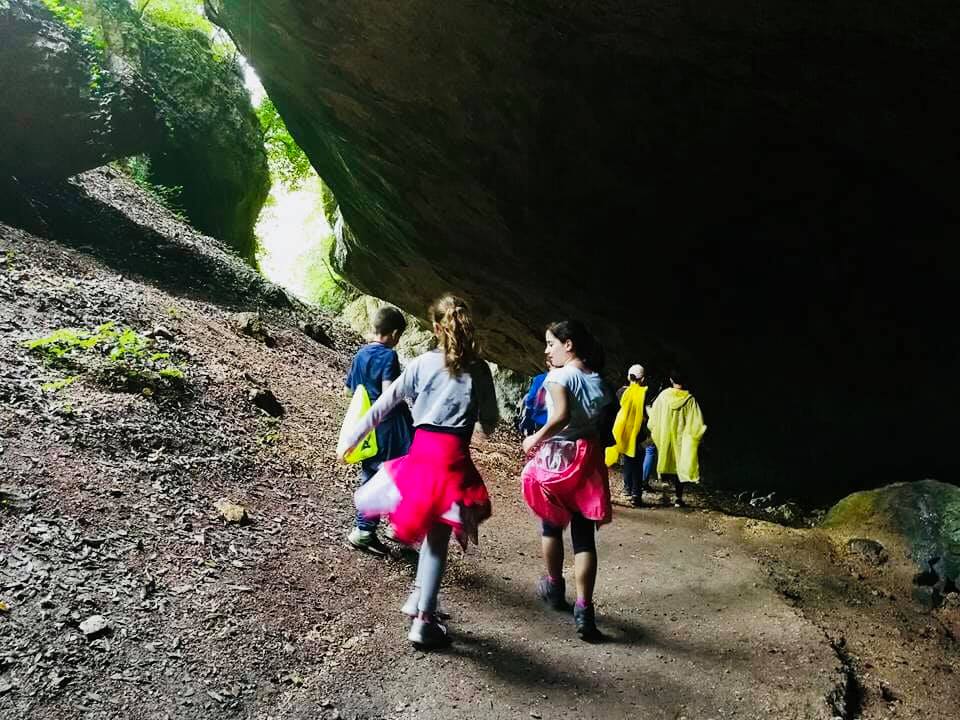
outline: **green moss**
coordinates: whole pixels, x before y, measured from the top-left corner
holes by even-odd
[[[66,378],[41,385],[41,391],[54,392],[76,381],[82,373],[87,373],[95,380],[113,389],[153,395],[158,392],[178,393],[184,389],[186,377],[182,367],[173,361],[169,353],[152,352],[153,341],[128,327],[117,328],[114,323],[106,323],[91,331],[66,328],[57,329],[49,335],[22,343],[24,347],[49,367],[69,369],[77,373]]]

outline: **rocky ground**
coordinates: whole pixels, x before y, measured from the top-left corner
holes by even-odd
[[[409,648],[399,608],[413,573],[414,555],[397,547],[386,561],[345,548],[355,471],[335,463],[332,450],[343,410],[342,377],[359,339],[332,319],[313,316],[209,240],[193,232],[112,171],[101,170],[35,196],[31,233],[0,225],[0,718],[414,718],[480,717],[819,718],[954,717],[960,700],[957,609],[925,610],[888,582],[882,566],[839,553],[823,534],[717,513],[712,496],[694,494],[692,510],[617,508],[615,522],[600,533],[601,573],[597,607],[608,642],[587,646],[574,638],[569,616],[539,609],[530,592],[539,567],[537,532],[516,491],[521,455],[506,435],[476,441],[474,452],[494,496],[495,515],[482,529],[480,548],[465,555],[454,549],[443,595],[455,641],[445,653],[424,654]],[[161,354],[183,373],[175,382],[143,371],[118,390],[112,359],[94,347],[70,366],[23,346],[65,327],[91,331],[108,321],[150,338],[149,356]]]

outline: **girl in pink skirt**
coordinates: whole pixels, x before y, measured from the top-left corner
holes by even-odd
[[[523,450],[532,456],[522,471],[523,498],[542,522],[542,545],[546,574],[538,583],[537,596],[556,609],[567,609],[563,573],[564,551],[562,537],[563,528],[570,524],[575,559],[576,601],[573,617],[578,634],[586,641],[600,640],[592,602],[597,572],[595,528],[611,520],[612,512],[607,469],[604,459],[603,444],[606,424],[614,404],[614,396],[599,374],[603,365],[603,349],[578,321],[561,321],[547,327],[545,355],[553,368],[546,377],[548,420],[540,430],[523,441]]]
[[[437,620],[437,597],[445,566],[451,531],[465,548],[468,540],[477,541],[477,526],[492,514],[488,492],[469,454],[469,443],[477,421],[485,433],[492,432],[499,416],[490,368],[480,357],[473,323],[465,301],[449,294],[434,303],[429,312],[440,348],[413,359],[337,449],[342,459],[398,404],[408,399],[413,402],[414,439],[408,455],[385,462],[378,473],[355,493],[356,508],[366,516],[388,515],[398,542],[412,544],[422,539],[416,581],[403,610],[414,616],[408,639],[418,646],[433,647],[448,643],[446,629]]]

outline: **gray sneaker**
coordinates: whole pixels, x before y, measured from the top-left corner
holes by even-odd
[[[415,586],[401,609],[401,612],[411,618],[416,618],[419,613],[420,588]],[[450,615],[441,606],[438,598],[435,614],[439,619],[444,620],[449,619]]]
[[[549,577],[543,575],[538,582],[536,590],[537,597],[550,607],[556,610],[566,610],[569,608],[565,599],[565,581],[562,577],[557,584],[550,581]]]
[[[389,550],[379,539],[374,531],[361,530],[361,529],[354,527],[349,534],[347,540],[350,546],[356,549],[368,552],[380,556],[385,556],[389,554]]]
[[[585,607],[574,606],[573,615],[577,634],[586,642],[598,642],[602,640],[602,635],[596,626],[594,606],[592,605]]]
[[[450,640],[445,627],[435,620],[425,620],[418,617],[413,620],[408,636],[408,640],[418,647],[425,648],[436,648],[443,647],[449,644]]]

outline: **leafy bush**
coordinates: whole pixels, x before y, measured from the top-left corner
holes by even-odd
[[[269,97],[264,97],[256,111],[264,136],[264,143],[271,175],[275,181],[281,182],[291,190],[295,190],[309,177],[313,174],[313,169],[308,158],[292,137],[275,106]]]
[[[184,390],[186,377],[182,368],[172,361],[170,354],[153,352],[153,341],[128,327],[117,328],[113,322],[102,324],[92,332],[65,328],[56,330],[48,336],[24,342],[23,346],[49,367],[90,373],[99,382],[113,389],[141,393],[150,397],[157,393],[178,393]],[[44,384],[40,389],[54,393],[77,380],[80,376],[74,375],[64,379]]]

